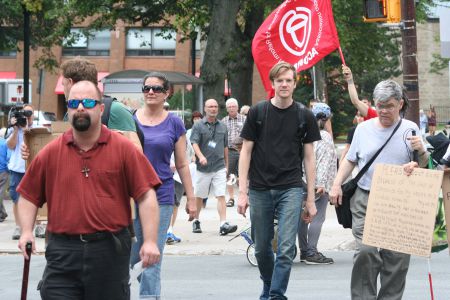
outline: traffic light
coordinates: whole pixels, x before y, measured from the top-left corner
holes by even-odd
[[[364,22],[369,23],[374,22],[397,23],[401,22],[401,0],[363,0],[364,17]]]

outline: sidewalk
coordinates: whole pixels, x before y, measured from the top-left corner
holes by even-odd
[[[165,246],[165,255],[222,255],[245,254],[248,244],[241,236],[229,242],[229,240],[235,235],[219,236],[219,221],[216,207],[217,201],[213,198],[209,198],[206,208],[202,210],[200,217],[201,225],[203,233],[198,234],[192,233],[192,222],[187,222],[187,216],[184,210],[186,198],[184,197],[180,206],[178,217],[174,229],[174,233],[182,239],[181,243]],[[350,229],[344,229],[337,223],[335,211],[333,206],[328,206],[327,217],[322,229],[322,232],[318,247],[320,251],[328,251],[353,250],[353,238]],[[8,213],[8,217],[4,222],[0,223],[0,253],[19,253],[18,242],[11,239],[15,224],[13,219],[12,206],[12,200],[5,200],[4,203]],[[250,226],[250,221],[247,215],[247,220],[237,213],[236,206],[231,208],[227,208],[227,218],[229,222],[238,225],[238,229],[237,233]],[[40,253],[44,252],[44,239],[36,238],[37,251]]]

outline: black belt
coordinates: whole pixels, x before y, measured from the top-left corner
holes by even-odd
[[[115,232],[104,231],[92,233],[84,234],[65,234],[53,233],[49,232],[49,238],[53,238],[69,240],[79,240],[83,242],[89,242],[103,240],[111,238],[116,235],[120,235],[125,233],[129,231],[127,227]]]

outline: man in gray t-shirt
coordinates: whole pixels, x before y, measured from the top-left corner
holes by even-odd
[[[362,244],[366,211],[374,168],[379,163],[402,165],[408,170],[416,163],[410,163],[413,157],[413,151],[417,150],[419,154],[419,166],[427,166],[428,155],[420,135],[412,136],[413,130],[419,133],[419,129],[416,124],[408,120],[401,120],[400,113],[406,105],[400,85],[391,79],[378,83],[372,96],[375,101],[378,117],[365,121],[357,126],[350,148],[345,158],[341,163],[337,175],[330,192],[330,202],[335,205],[340,205],[342,195],[341,184],[349,176],[356,164],[361,170],[383,144],[384,144],[400,121],[402,122],[396,132],[358,183],[358,187],[350,202],[350,207],[352,215],[352,232],[356,241],[356,250],[351,280],[351,293],[352,299],[401,299],[405,286],[406,275],[409,267],[410,255]],[[377,281],[379,275],[381,286],[377,294]]]
[[[197,215],[193,223],[193,233],[202,233],[200,225],[199,216],[203,202],[203,198],[208,198],[211,185],[218,202],[217,206],[220,219],[220,223],[219,234],[224,235],[237,231],[237,226],[229,224],[226,220],[226,205],[225,201],[226,185],[226,169],[228,165],[228,147],[227,126],[217,119],[218,111],[218,103],[215,99],[210,99],[205,102],[205,117],[200,121],[194,124],[190,139],[197,158],[197,173],[194,188],[197,204]]]

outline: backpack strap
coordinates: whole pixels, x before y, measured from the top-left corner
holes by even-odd
[[[256,111],[257,115],[256,120],[257,135],[257,139],[259,139],[263,124],[266,120],[268,112],[269,105],[268,100],[262,100],[256,104]],[[301,144],[303,144],[303,141],[306,135],[306,131],[305,112],[306,107],[300,102],[295,102],[297,107],[298,124],[298,133],[300,140]]]
[[[263,124],[266,119],[268,109],[269,105],[268,100],[262,100],[256,104],[256,115],[257,113],[256,120],[256,132],[257,140],[259,140],[262,129]]]
[[[104,106],[104,110],[101,119],[102,124],[108,127],[108,123],[109,121],[112,102],[116,100],[117,99],[108,96],[104,96],[103,101],[102,99]]]
[[[137,120],[137,116],[135,119],[134,115],[136,114],[137,109],[131,109],[130,111],[133,116],[133,119],[135,123],[136,131],[137,134],[141,144],[142,148],[144,148],[144,134],[139,125]]]
[[[301,145],[302,148],[303,146],[303,141],[306,135],[307,131],[306,129],[305,114],[306,107],[301,103],[300,102],[296,102],[297,108],[298,124],[298,134],[300,139]]]

